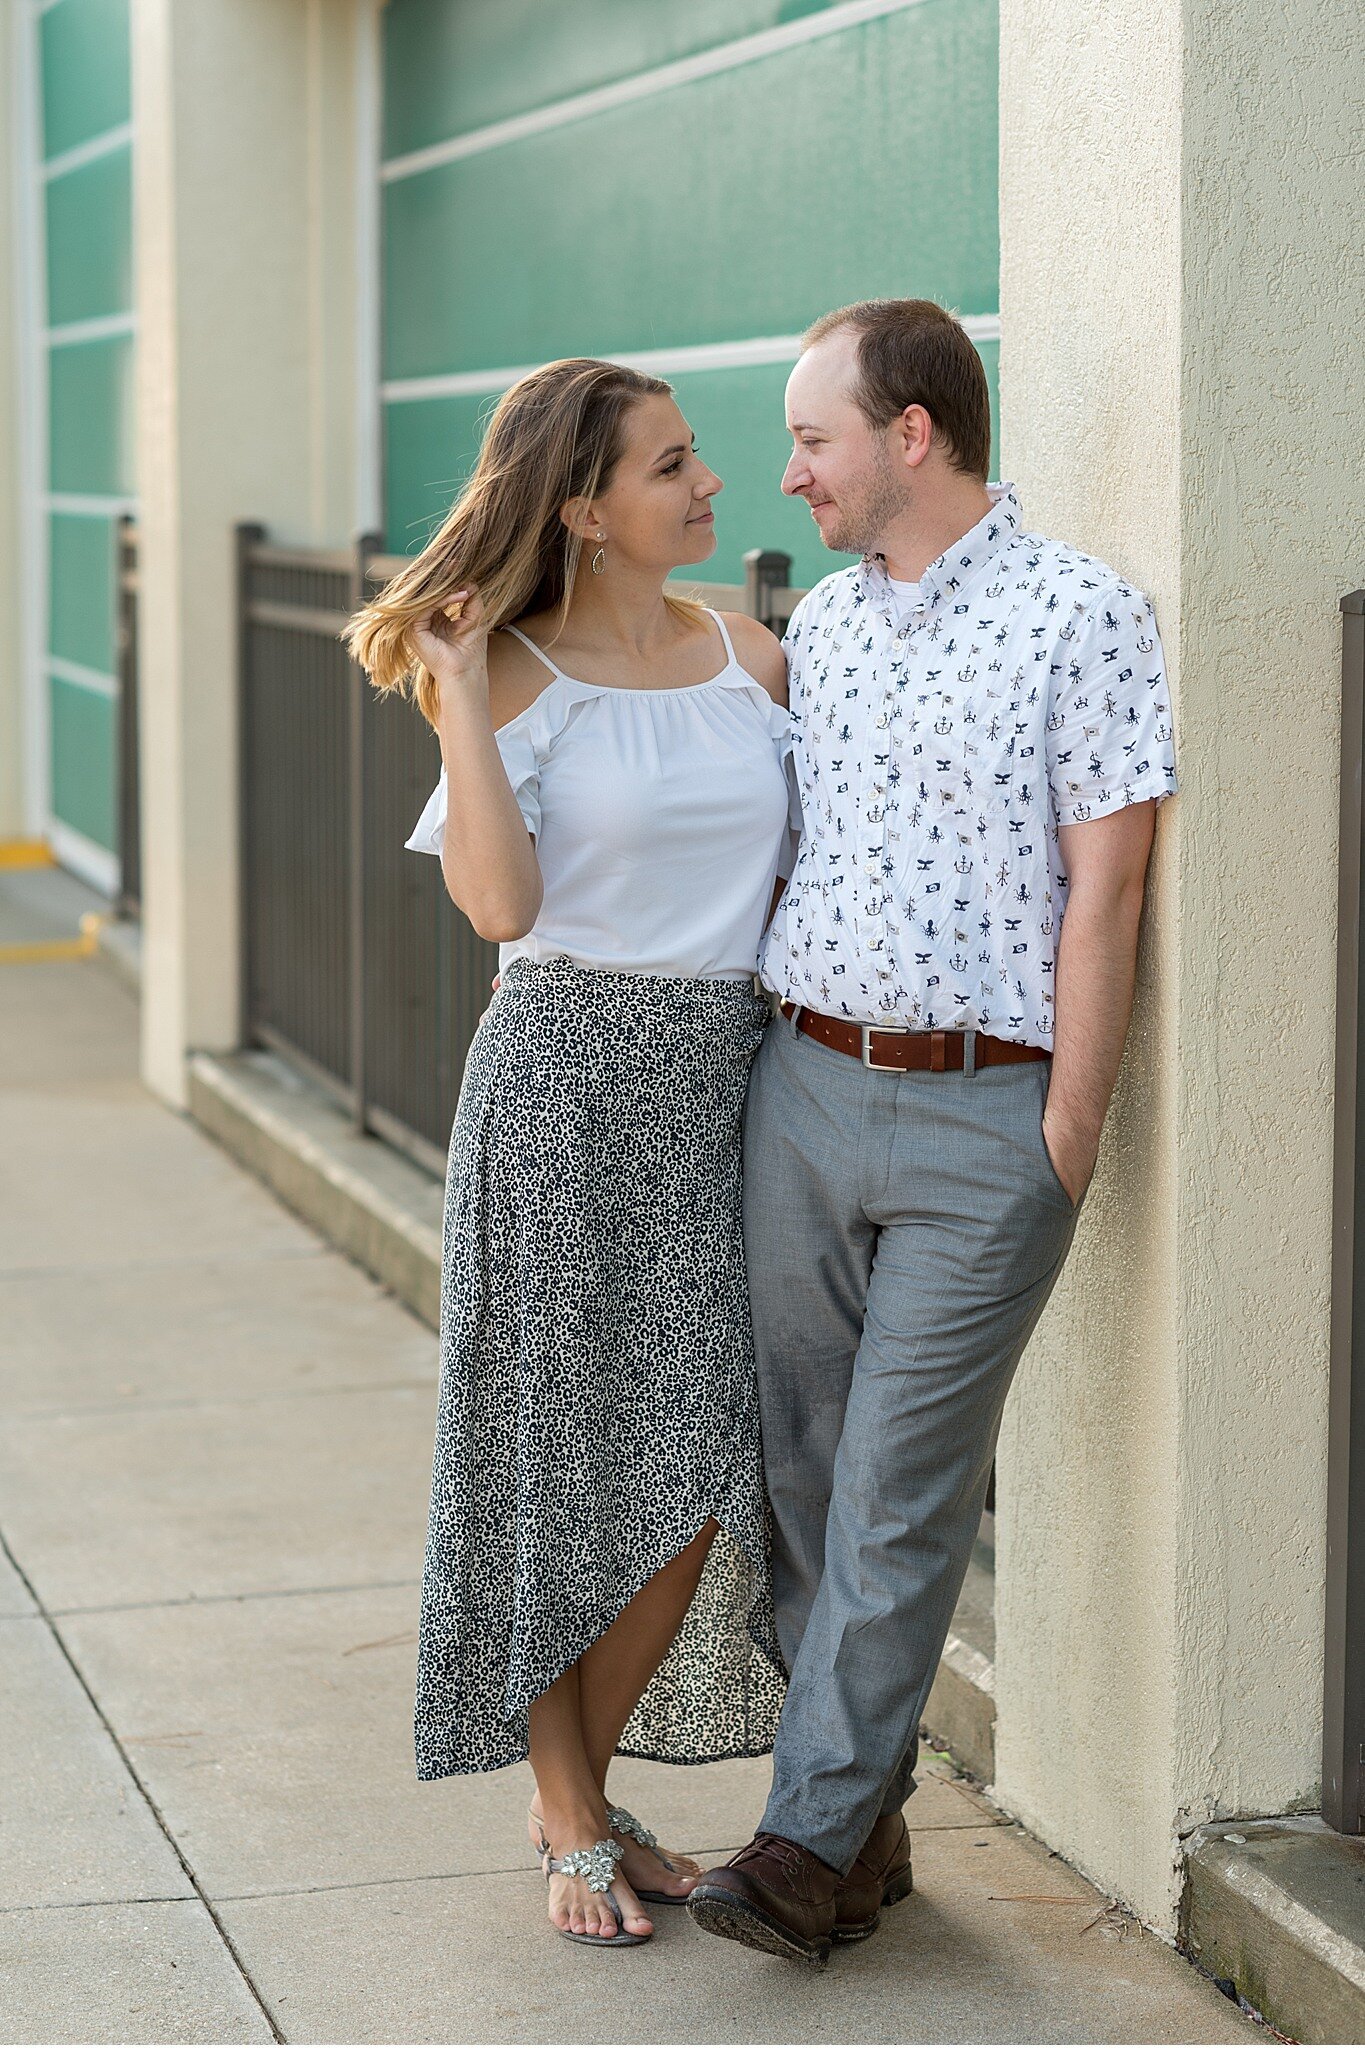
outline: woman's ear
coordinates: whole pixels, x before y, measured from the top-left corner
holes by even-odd
[[[565,527],[581,541],[598,538],[599,522],[596,511],[591,501],[578,497],[566,501],[560,508],[560,518]]]

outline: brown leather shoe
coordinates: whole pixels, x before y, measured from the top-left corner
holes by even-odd
[[[704,1930],[761,1950],[824,1968],[829,1958],[840,1875],[803,1847],[773,1834],[761,1833],[726,1865],[705,1872],[687,1897],[687,1911]]]
[[[881,1816],[847,1876],[840,1881],[836,1894],[832,1939],[840,1943],[866,1939],[878,1929],[882,1909],[902,1900],[913,1891],[910,1838],[903,1813]]]

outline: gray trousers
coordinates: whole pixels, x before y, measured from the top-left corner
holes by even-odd
[[[837,1870],[847,1871],[880,1814],[898,1810],[913,1789],[918,1727],[970,1558],[1009,1382],[1073,1239],[1077,1211],[1050,1162],[1041,1129],[1051,1061],[983,1068],[974,1074],[876,1072],[801,1035],[779,1014],[767,1033],[750,1082],[745,1131],[745,1242],[758,1370],[765,1471],[774,1515],[774,1586],[779,1640],[790,1675],[762,1828],[805,1846]]]

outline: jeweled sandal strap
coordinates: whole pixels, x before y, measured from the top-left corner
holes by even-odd
[[[590,1890],[595,1893],[609,1893],[616,1876],[616,1870],[625,1853],[619,1844],[607,1838],[594,1843],[590,1849],[576,1849],[559,1858],[551,1856],[547,1859],[547,1874],[564,1874],[585,1879]]]
[[[631,1837],[642,1846],[652,1851],[664,1867],[671,1872],[676,1869],[659,1846],[656,1836],[634,1817],[628,1810],[612,1806],[608,1811],[609,1824],[613,1831]]]

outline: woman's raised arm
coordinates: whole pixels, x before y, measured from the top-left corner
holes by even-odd
[[[496,740],[489,701],[488,630],[478,595],[459,592],[426,622],[409,627],[413,647],[439,685],[437,729],[447,786],[447,809],[440,860],[448,892],[482,938],[500,943],[521,938],[532,928],[541,907],[543,883],[532,840],[506,774]]]

